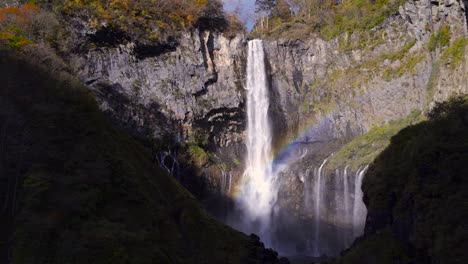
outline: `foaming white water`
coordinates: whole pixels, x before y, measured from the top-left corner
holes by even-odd
[[[364,167],[359,169],[356,173],[354,191],[354,195],[353,218],[353,237],[357,237],[363,234],[364,230],[365,220],[367,213],[367,209],[363,201],[362,181],[364,176],[365,171],[368,169],[368,164]]]
[[[321,246],[320,239],[320,226],[321,218],[320,214],[321,212],[322,194],[323,185],[321,180],[322,176],[322,170],[327,161],[328,161],[329,157],[323,161],[318,170],[316,175],[315,192],[315,208],[314,206],[315,212],[315,228],[314,237],[315,235],[314,242],[315,240],[314,249],[314,254],[317,256],[321,255],[320,254],[320,244]]]
[[[253,40],[248,42],[247,81],[246,89],[247,93],[247,150],[246,167],[240,187],[238,199],[239,204],[244,214],[242,229],[246,232],[254,232],[261,235],[263,240],[268,244],[268,235],[266,232],[268,227],[273,206],[276,201],[277,193],[277,188],[274,183],[275,179],[274,175],[272,171],[271,156],[271,128],[268,115],[269,101],[269,97],[265,65],[265,56],[263,48],[263,44],[261,40]]]
[[[352,215],[350,208],[349,190],[348,181],[348,171],[349,165],[348,165],[344,168],[343,175],[343,200],[344,206],[343,204],[344,210],[344,222],[347,224],[351,223]],[[346,233],[348,232],[343,232],[344,242],[344,246],[346,247],[349,245],[350,241],[350,236]]]

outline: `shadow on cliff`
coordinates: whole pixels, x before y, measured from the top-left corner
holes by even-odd
[[[154,152],[154,146],[161,145],[151,139],[157,136],[162,136],[179,131],[161,111],[161,106],[157,103],[153,101],[147,106],[140,105],[131,99],[131,97],[123,93],[124,89],[120,84],[113,84],[99,83],[92,87],[100,103],[105,102],[103,110],[110,118],[113,124],[128,133],[148,147]],[[163,138],[165,144],[171,144],[171,141],[167,142],[167,138]]]
[[[285,112],[289,110],[282,108],[280,91],[281,87],[277,87],[279,86],[273,81],[273,76],[271,64],[268,59],[268,56],[265,56],[265,65],[267,73],[267,82],[269,90],[269,99],[270,103],[268,111],[268,115],[270,118],[271,127],[272,131],[272,142],[273,150],[280,148],[283,143],[284,139],[288,134],[288,130],[294,130],[294,128],[288,128],[288,124],[286,120]]]
[[[464,0],[464,5],[465,19],[467,31],[466,34],[468,34],[468,0]]]
[[[203,204],[205,208],[217,218],[222,219],[233,204],[231,199],[218,190],[214,189],[203,175],[203,166],[194,164],[188,150],[175,141],[182,129],[177,122],[170,121],[161,111],[161,107],[156,102],[152,102],[147,106],[140,106],[131,100],[130,97],[122,93],[123,88],[118,84],[111,85],[102,83],[98,83],[94,89],[96,94],[100,101],[105,102],[104,111],[115,126],[129,134],[145,146],[152,154],[154,163],[160,164],[164,168],[170,168],[168,171]],[[199,120],[196,126],[205,128],[213,126],[215,130],[213,132],[219,132],[226,129],[228,122],[238,122],[240,114],[237,109],[221,109],[208,114],[209,117],[216,116],[216,118],[208,118],[210,121]],[[163,151],[168,151],[172,154],[161,160],[160,156]],[[210,141],[211,141],[213,136],[211,132]],[[156,135],[158,139],[154,139]]]
[[[131,38],[127,32],[111,26],[103,26],[92,34],[87,34],[87,41],[76,51],[82,53],[86,53],[90,47],[99,48],[116,48],[120,45],[124,45],[128,43],[134,42],[135,46],[134,51],[134,55],[140,60],[150,57],[156,57],[166,53],[175,51],[179,44],[174,36],[168,36],[162,40],[147,42],[140,42]]]

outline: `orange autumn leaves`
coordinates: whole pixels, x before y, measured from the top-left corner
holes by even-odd
[[[34,0],[35,5],[31,3],[15,7],[0,8],[0,46],[21,47],[31,43],[51,39],[55,40],[56,29],[59,18],[77,18],[90,28],[96,30],[104,26],[108,26],[124,32],[133,39],[137,39],[141,42],[148,42],[162,40],[169,35],[173,35],[197,26],[201,17],[224,17],[221,0],[63,0],[59,1],[41,0]]]
[[[0,45],[6,45],[18,48],[26,45],[31,42],[26,35],[27,28],[29,28],[33,22],[34,16],[38,13],[40,9],[35,5],[30,3],[17,7],[10,7],[0,8]]]
[[[221,1],[219,0],[118,0],[63,0],[60,10],[69,16],[82,17],[89,20],[91,27],[98,28],[103,25],[111,25],[129,33],[136,34],[140,37],[151,39],[158,39],[162,33],[178,31],[192,27],[203,13],[208,3],[212,1]]]

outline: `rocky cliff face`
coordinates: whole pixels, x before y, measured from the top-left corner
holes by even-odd
[[[324,164],[322,174],[322,199],[328,202],[320,207],[320,221],[327,226],[328,239],[320,242],[330,246],[323,251],[328,254],[336,254],[332,246],[347,243],[340,233],[353,232],[353,223],[345,218],[343,174],[348,174],[350,199],[354,199],[354,184],[359,171],[364,169],[386,145],[379,141],[381,137],[388,137],[387,142],[399,123],[409,123],[419,120],[415,112],[425,112],[432,108],[434,102],[446,100],[451,96],[468,93],[467,74],[467,53],[466,42],[467,28],[464,3],[460,1],[408,1],[395,16],[370,32],[342,36],[330,41],[312,36],[307,40],[278,39],[266,42],[273,100],[272,116],[275,116],[278,154],[277,163],[288,166],[286,170],[280,171],[282,184],[278,202],[282,208],[287,208],[285,215],[295,215],[299,226],[314,220],[314,212],[309,205],[314,202],[314,186],[317,182],[317,170]],[[349,140],[368,132],[373,132],[357,142]],[[297,240],[306,243],[299,231]],[[446,39],[446,44],[441,43],[442,34]]]
[[[154,149],[154,155],[161,165],[181,179],[192,192],[203,198],[205,192],[227,192],[229,188],[227,178],[232,173],[230,167],[236,167],[242,156],[244,132],[244,110],[243,89],[245,65],[245,40],[242,35],[232,38],[228,38],[216,33],[195,31],[183,35],[172,43],[152,46],[141,46],[129,41],[110,47],[91,48],[79,61],[79,71],[82,77],[96,93],[102,109],[110,115],[115,122]],[[224,174],[224,180],[219,176]],[[91,39],[96,35],[89,35]]]
[[[146,129],[151,131],[151,135],[143,135],[159,138],[167,134],[179,134],[181,140],[187,140],[194,136],[192,132],[205,121],[211,123],[214,131],[216,121],[220,121],[224,115],[231,116],[243,113],[241,89],[243,81],[244,61],[244,52],[242,35],[231,40],[209,32],[193,32],[185,34],[169,48],[159,46],[149,47],[140,47],[132,43],[122,44],[115,48],[93,49],[82,60],[80,72],[90,86],[97,90],[101,98],[104,109],[114,113],[114,117],[133,124],[136,130]],[[126,113],[127,119],[123,118],[116,105],[111,102],[107,102],[103,97],[108,96],[108,92],[113,92],[127,98],[134,104],[146,109],[154,107],[169,121],[169,126],[148,123],[148,116]],[[225,147],[237,142],[242,141],[241,137],[215,137],[211,138],[218,146]],[[232,132],[242,131],[242,124],[235,123],[216,128]],[[100,93],[103,87],[112,87],[111,91]],[[155,122],[162,122],[156,118]]]
[[[439,79],[451,81],[443,85],[436,82],[434,95],[428,94],[427,86],[434,63],[440,60],[442,53],[447,47],[430,52],[428,47],[431,37],[444,27],[450,27],[450,45],[467,34],[464,6],[461,1],[408,1],[400,10],[397,15],[369,33],[355,33],[351,35],[344,35],[331,41],[325,41],[320,38],[311,36],[308,40],[296,40],[284,39],[268,41],[266,46],[271,70],[272,89],[275,93],[274,111],[286,121],[285,133],[291,139],[305,131],[310,131],[308,141],[357,136],[368,131],[372,125],[380,125],[392,120],[407,116],[413,109],[421,109],[434,100],[443,100],[455,93],[467,93],[466,83],[460,80],[467,71],[463,66],[453,68],[460,78],[450,78],[454,72],[442,72]],[[330,125],[318,127],[325,119],[330,119]],[[414,61],[407,62],[408,57]],[[324,128],[327,133],[321,133]]]
[[[435,103],[456,94],[468,93],[466,40],[467,30],[465,3],[456,0],[440,1],[414,1],[410,0],[392,17],[380,26],[370,31],[343,35],[328,42],[314,35],[304,40],[281,39],[264,41],[270,79],[271,104],[270,109],[273,120],[277,157],[276,162],[289,168],[280,172],[282,184],[278,204],[297,227],[307,225],[315,215],[306,206],[314,201],[305,191],[314,187],[313,173],[331,153],[337,153],[323,165],[325,200],[334,201],[322,208],[321,219],[332,232],[352,228],[350,222],[343,221],[338,205],[344,198],[343,185],[337,183],[348,164],[348,175],[354,175],[372,160],[386,145],[364,137],[366,149],[361,145],[351,145],[352,139],[382,126],[393,126],[392,120],[403,119],[415,111],[426,112]],[[215,200],[213,209],[219,206],[219,197],[229,197],[241,173],[244,154],[245,123],[243,87],[245,82],[246,38],[241,35],[230,39],[218,33],[195,31],[187,34],[167,45],[143,46],[128,42],[110,47],[98,46],[89,50],[80,60],[78,69],[82,77],[97,94],[101,107],[120,125],[153,148],[155,159],[176,176],[208,206]],[[299,228],[297,234],[285,239],[291,240],[291,248],[306,250],[308,241]],[[330,235],[330,244],[335,243],[336,235]],[[336,253],[336,249],[331,249],[330,254]],[[312,186],[306,186],[307,178]],[[287,221],[279,216],[278,221]]]

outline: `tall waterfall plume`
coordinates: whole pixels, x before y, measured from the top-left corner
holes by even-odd
[[[283,155],[273,158],[272,147],[272,127],[268,113],[270,102],[263,44],[261,40],[251,40],[248,44],[247,77],[246,86],[247,137],[246,142],[247,153],[245,161],[245,170],[241,180],[236,188],[236,208],[228,221],[236,228],[246,233],[257,233],[268,248],[272,247],[285,255],[303,254],[313,256],[338,255],[341,250],[349,246],[355,238],[363,234],[366,215],[366,207],[362,200],[361,184],[368,166],[361,166],[354,174],[350,165],[335,169],[335,173],[330,173],[326,167],[333,154],[316,164],[314,160],[306,159],[308,152],[301,144],[297,144]],[[288,189],[296,178],[303,187],[294,189],[303,191],[303,203],[288,200]],[[229,192],[231,188],[231,176],[223,172],[223,186]],[[294,202],[297,215],[292,215],[285,203]],[[303,169],[296,175],[287,174],[290,166]],[[280,197],[278,193],[281,185],[282,191]],[[305,166],[297,165],[303,162]]]
[[[253,232],[261,235],[263,240],[268,244],[268,239],[269,235],[267,230],[269,226],[272,211],[277,195],[277,188],[275,185],[275,178],[272,169],[272,164],[271,141],[272,141],[270,120],[268,116],[269,100],[268,88],[265,65],[265,56],[262,40],[252,40],[248,42],[247,82],[246,86],[247,94],[247,151],[246,166],[239,192],[238,198],[238,202],[243,212],[244,217],[241,229],[246,232]]]

